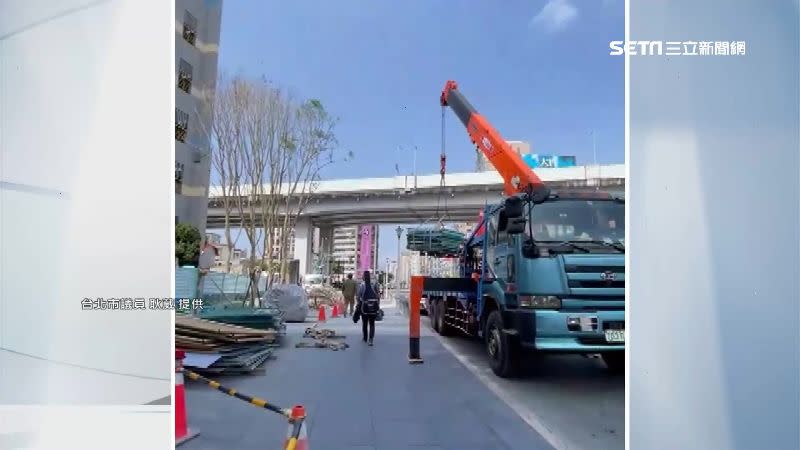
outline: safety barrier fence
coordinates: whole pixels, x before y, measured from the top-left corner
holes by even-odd
[[[308,445],[306,441],[305,421],[306,417],[304,407],[300,406],[296,406],[292,408],[282,408],[263,399],[246,395],[239,392],[236,389],[227,387],[216,381],[207,378],[197,373],[188,370],[184,368],[183,371],[190,380],[202,382],[208,386],[223,393],[246,402],[257,407],[262,408],[283,416],[288,419],[290,430],[284,446],[284,450],[308,450]]]

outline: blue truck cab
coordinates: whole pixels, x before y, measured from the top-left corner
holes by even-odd
[[[536,204],[529,202],[509,218],[506,203],[485,207],[483,222],[464,243],[460,259],[461,279],[473,282],[472,288],[462,288],[455,294],[427,295],[433,328],[446,336],[457,330],[484,339],[492,370],[499,376],[512,376],[527,351],[549,353],[600,354],[609,369],[615,372],[624,372],[625,324],[625,295],[624,200],[607,193],[563,193],[552,193],[546,200]]]

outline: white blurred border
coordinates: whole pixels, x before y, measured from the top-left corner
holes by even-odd
[[[174,423],[170,406],[137,406],[103,406],[99,407],[59,406],[0,406],[0,448],[22,448],[34,450],[73,449],[97,450],[122,449],[138,450],[149,449],[174,449]]]
[[[3,0],[0,4],[0,190],[0,280],[0,448],[101,448],[174,449],[174,418],[171,405],[142,405],[172,396],[174,385],[174,316],[172,311],[81,311],[83,297],[171,297],[174,292],[174,56],[175,12],[172,0]]]
[[[633,299],[627,306],[629,336],[627,376],[627,445],[633,449],[800,449],[800,355],[797,347],[800,340],[800,181],[800,12],[793,1],[755,2],[747,0],[628,0],[626,18],[629,40],[697,41],[746,41],[745,56],[633,56],[629,58],[627,125],[629,210],[626,231],[630,234],[627,294]]]
[[[169,0],[170,8],[170,26],[167,31],[167,42],[169,42],[170,60],[174,63],[170,66],[168,83],[173,93],[169,96],[170,104],[170,113],[176,109],[176,96],[174,92],[174,88],[176,81],[176,29],[176,11],[175,0]],[[170,353],[169,357],[171,365],[170,376],[171,380],[169,416],[170,416],[169,447],[164,447],[171,449],[176,448],[175,439],[175,373],[174,369],[175,365],[174,357],[175,351],[175,316],[172,312],[170,322]],[[170,297],[175,297],[176,265],[175,260],[175,226],[176,206],[175,188],[169,190],[171,213],[169,230],[170,250]],[[170,157],[172,162],[176,162],[176,155],[175,140],[170,136]],[[169,180],[174,180],[174,164],[170,164],[167,171]]]
[[[624,56],[624,97],[624,136],[625,168],[625,218],[626,222],[625,235],[625,282],[626,286],[625,293],[625,385],[625,423],[625,448],[629,449],[630,433],[630,360],[631,332],[630,309],[631,302],[630,289],[631,242],[630,235],[630,206],[631,202],[630,175],[630,123],[629,119],[630,111],[629,95],[630,83],[629,59],[630,55],[626,52]],[[630,0],[624,0],[624,39],[627,43],[630,38]]]

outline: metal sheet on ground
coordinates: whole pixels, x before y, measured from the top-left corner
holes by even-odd
[[[207,354],[185,352],[185,358],[183,362],[184,366],[190,367],[207,368],[221,358],[222,354]]]

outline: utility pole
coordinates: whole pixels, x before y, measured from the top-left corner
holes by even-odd
[[[390,258],[386,257],[386,262],[384,274],[384,280],[383,284],[388,294],[388,280],[389,264]]]
[[[395,267],[395,294],[397,294],[399,290],[400,286],[399,275],[399,263],[401,259],[401,246],[400,241],[403,231],[403,229],[399,225],[396,229],[397,237],[397,263]]]
[[[416,190],[417,186],[417,177],[416,166],[417,150],[417,146],[414,146],[413,159],[413,169],[414,187]]]

